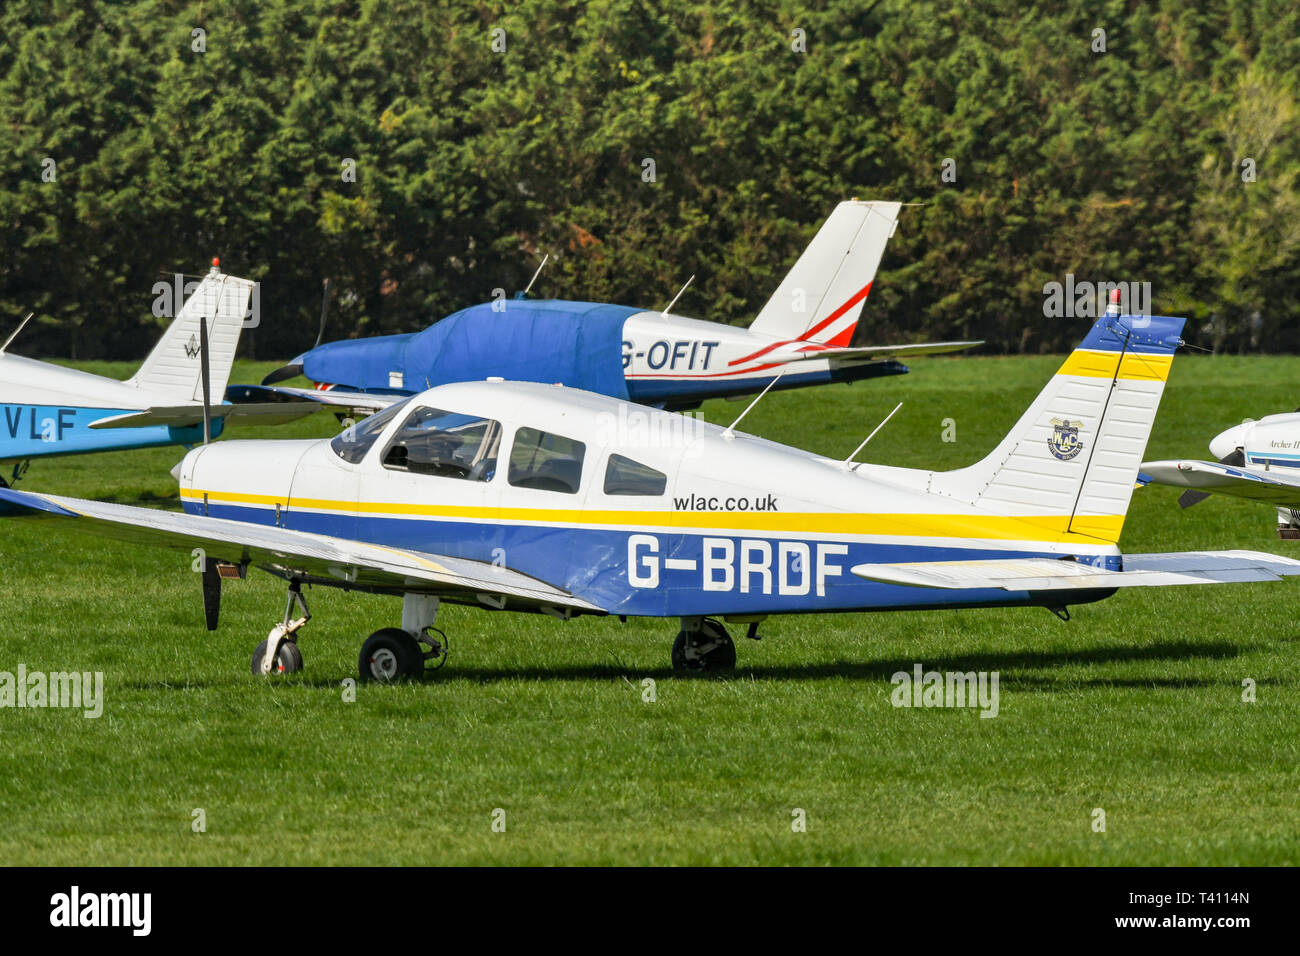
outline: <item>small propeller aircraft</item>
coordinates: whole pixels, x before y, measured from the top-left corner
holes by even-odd
[[[1218,461],[1168,460],[1143,463],[1141,472],[1143,481],[1188,489],[1178,498],[1180,507],[1187,508],[1215,494],[1264,502],[1277,507],[1278,534],[1281,539],[1300,539],[1300,411],[1266,416],[1259,420],[1243,422],[1224,431],[1210,440],[1209,449]]]
[[[1068,619],[1069,606],[1101,599],[1124,587],[1263,581],[1300,574],[1300,561],[1252,551],[1122,554],[1117,545],[1141,460],[1183,326],[1183,319],[1118,315],[1103,315],[995,450],[968,468],[939,472],[854,462],[861,445],[842,462],[737,432],[691,418],[561,386],[488,380],[437,386],[359,422],[332,439],[226,441],[191,450],[175,469],[184,513],[0,489],[0,510],[60,526],[184,551],[204,550],[202,590],[208,628],[218,624],[221,584],[257,567],[288,581],[286,612],[251,658],[254,673],[288,673],[303,666],[297,638],[310,617],[301,589],[308,584],[403,596],[401,626],[378,629],[363,643],[358,664],[364,679],[412,678],[446,657],[446,641],[434,625],[441,601],[563,618],[586,614],[680,618],[671,658],[678,672],[711,671],[734,667],[737,652],[723,621],[747,626],[751,638],[764,618],[780,614],[1041,605]]]
[[[226,418],[254,419],[267,425],[288,421],[312,410],[313,406],[208,404],[207,396],[214,390],[219,395],[226,386],[254,283],[221,273],[215,258],[211,269],[184,305],[134,376],[124,382],[7,353],[8,346],[22,329],[21,324],[0,351],[0,463],[15,463],[10,479],[0,478],[0,487],[17,480],[33,458],[133,449],[172,444],[194,444],[219,434]]]
[[[706,398],[752,396],[780,377],[779,390],[908,372],[898,359],[965,350],[981,343],[969,341],[873,346],[849,345],[888,241],[896,227],[900,203],[851,201],[838,205],[748,329],[672,314],[679,293],[663,312],[602,303],[527,298],[501,299],[460,310],[422,331],[320,344],[266,377],[261,386],[233,386],[226,395],[234,401],[265,401],[280,396],[311,400],[363,412],[374,411],[435,385],[490,377],[555,383],[671,410],[695,408]],[[274,386],[301,373],[318,384],[314,390]]]

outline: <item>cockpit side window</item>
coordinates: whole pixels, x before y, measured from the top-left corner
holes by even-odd
[[[610,454],[604,480],[604,494],[612,496],[658,496],[663,494],[666,488],[667,477],[664,473],[634,460],[618,454]]]
[[[502,429],[499,422],[477,416],[426,407],[415,409],[397,430],[384,452],[382,460],[384,468],[414,473],[477,481],[489,481],[494,476]]]
[[[519,428],[516,433],[510,457],[508,480],[512,486],[574,494],[579,490],[586,443],[531,428]]]
[[[331,448],[341,459],[352,464],[358,464],[380,436],[386,425],[407,405],[407,400],[393,404],[378,412],[347,428],[331,441]]]

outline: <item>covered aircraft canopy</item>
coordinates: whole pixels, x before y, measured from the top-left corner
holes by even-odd
[[[622,367],[622,340],[624,320],[643,310],[625,306],[562,300],[514,300],[489,303],[474,305],[448,316],[422,332],[334,342],[317,347],[303,356],[303,373],[312,380],[366,390],[415,390],[450,382],[482,380],[493,375],[512,380],[562,384],[624,399],[629,397]]]

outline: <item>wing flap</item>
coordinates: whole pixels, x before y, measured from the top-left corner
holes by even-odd
[[[5,511],[39,519],[59,518],[73,529],[111,538],[188,552],[200,547],[208,558],[237,564],[249,563],[282,576],[301,575],[317,583],[347,588],[435,594],[458,597],[486,595],[533,607],[565,608],[599,613],[602,609],[545,582],[514,570],[471,559],[385,547],[341,538],[275,527],[133,506],[0,489],[0,502],[8,506]]]
[[[1261,552],[1238,550],[1218,552],[1176,552],[1124,556],[1124,571],[1109,570],[1069,560],[1046,558],[999,559],[943,562],[856,565],[851,573],[866,580],[916,587],[947,589],[1000,589],[1010,591],[1058,591],[1270,581],[1300,574],[1300,561]]]

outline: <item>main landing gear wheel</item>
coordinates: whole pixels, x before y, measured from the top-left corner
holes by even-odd
[[[715,620],[706,618],[694,629],[684,628],[678,633],[672,648],[672,665],[675,672],[680,675],[729,672],[734,669],[736,662],[736,651],[734,643],[722,624]]]
[[[398,628],[387,628],[374,632],[364,643],[359,654],[359,670],[362,681],[392,682],[405,678],[418,678],[423,675],[425,666],[423,649],[418,641],[409,633]]]
[[[273,667],[276,674],[289,674],[301,671],[303,667],[303,659],[302,654],[296,643],[290,640],[282,640]],[[258,675],[262,673],[261,668],[267,649],[267,641],[263,640],[257,647],[252,657],[251,665],[252,673]]]

